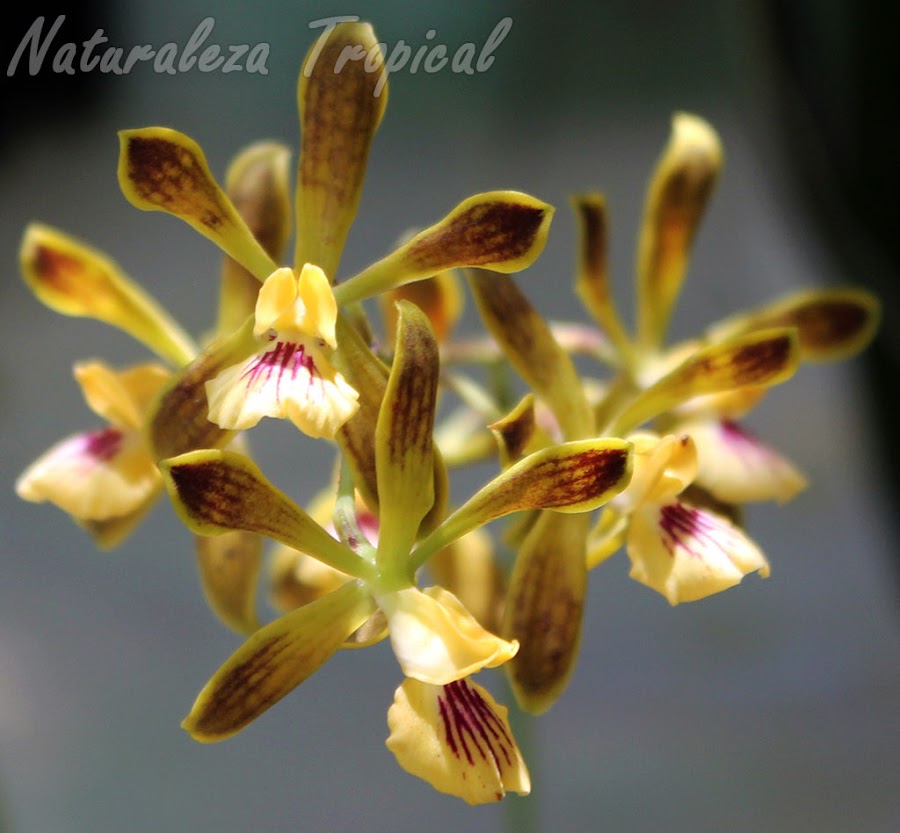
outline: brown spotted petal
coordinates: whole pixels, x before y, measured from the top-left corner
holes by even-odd
[[[334,654],[348,636],[360,627],[375,607],[370,596],[357,582],[351,582],[325,597],[280,618],[255,633],[232,655],[203,688],[182,725],[198,742],[213,742],[222,740],[238,732],[308,678]]]
[[[336,439],[352,471],[355,484],[365,503],[374,512],[378,512],[379,504],[375,446],[376,428],[379,413],[386,389],[389,370],[373,353],[344,315],[339,314],[336,333],[340,348],[333,356],[335,365],[359,395],[359,407],[356,413],[338,432]],[[421,525],[423,530],[431,530],[443,517],[449,489],[446,467],[436,446],[433,451],[434,477],[434,503]]]
[[[534,396],[529,393],[522,399],[510,413],[488,426],[496,440],[500,456],[501,465],[504,469],[519,459],[525,450],[533,436],[535,431]]]
[[[259,279],[264,280],[277,266],[253,235],[231,201],[214,179],[202,150],[193,139],[177,131],[166,128],[151,127],[141,129],[120,131],[120,155],[118,172],[120,187],[128,200],[141,210],[160,210],[179,217],[212,241]]]
[[[770,386],[784,381],[792,376],[799,362],[799,352],[796,331],[792,328],[763,330],[729,339],[697,351],[676,368],[639,394],[616,420],[614,433],[626,433],[646,421],[694,397],[748,387]]]
[[[656,346],[662,342],[672,309],[679,292],[687,265],[692,242],[714,188],[722,163],[721,145],[715,130],[703,118],[679,112],[673,118],[670,140],[659,162],[649,187],[638,251],[638,336],[643,345]]]
[[[289,170],[290,150],[285,146],[272,142],[260,142],[248,147],[233,160],[226,175],[226,192],[253,235],[270,257],[280,263],[291,229],[291,202],[289,188]],[[237,329],[254,311],[261,283],[235,260],[226,256],[222,270],[217,330],[220,334]]]
[[[439,371],[438,348],[428,319],[417,307],[406,300],[397,303],[399,319],[397,330],[395,355],[376,427],[376,464],[379,501],[381,506],[378,551],[378,564],[396,563],[407,558],[421,522],[434,503],[434,480],[433,432]]]
[[[557,342],[547,324],[522,293],[511,278],[482,270],[471,270],[467,273],[471,289],[486,327],[501,346],[510,363],[536,393],[552,410],[562,429],[564,438],[570,440],[582,439],[594,433],[593,416],[575,367],[568,355]]]
[[[42,302],[52,309],[64,315],[93,318],[123,330],[159,355],[177,365],[183,365],[197,353],[192,341],[162,307],[121,271],[117,264],[98,251],[48,226],[32,224],[26,229],[20,252],[20,263],[25,282]]]
[[[829,361],[847,358],[863,350],[875,336],[880,320],[880,303],[874,295],[864,290],[855,288],[804,291],[794,294],[756,311],[736,316],[710,328],[709,339],[713,341],[760,329],[779,327],[793,327],[797,329],[801,361]]]
[[[201,450],[163,461],[160,465],[167,488],[177,513],[191,530],[202,535],[216,535],[233,529],[260,534],[312,555],[330,566],[356,577],[372,578],[370,565],[337,541],[289,498],[272,485],[249,458],[231,451]]]
[[[579,648],[584,600],[587,585],[586,542],[590,526],[590,515],[563,515],[552,512],[542,512],[518,549],[507,595],[503,633],[506,638],[518,640],[520,651],[505,667],[517,701],[524,711],[538,715],[547,710],[564,690],[573,671]]]
[[[330,280],[334,281],[346,237],[357,211],[371,143],[387,103],[387,77],[379,44],[369,23],[345,22],[325,31],[311,48],[305,60],[298,82],[298,100],[301,128],[301,143],[296,200],[297,234],[295,264],[313,263],[321,267]]]
[[[447,269],[465,267],[481,267],[504,273],[517,272],[532,264],[543,250],[553,212],[552,207],[529,195],[512,191],[495,191],[472,196],[461,203],[439,222],[419,233],[393,252],[336,288],[335,295],[341,305],[373,296],[401,285],[433,276]]]
[[[212,610],[224,624],[241,634],[250,634],[259,627],[255,609],[256,591],[262,558],[263,540],[259,535],[242,531],[231,531],[218,536],[195,536],[195,549],[198,571],[206,600]]]
[[[427,279],[403,285],[379,296],[384,322],[385,336],[392,347],[396,326],[396,301],[407,300],[413,303],[425,313],[431,322],[438,342],[442,344],[448,339],[463,310],[463,295],[457,272],[453,270],[447,270]]]
[[[630,350],[630,341],[621,321],[610,287],[608,267],[608,214],[605,200],[601,194],[592,193],[573,197],[573,206],[579,222],[580,242],[575,290],[582,302],[606,335],[623,351]]]
[[[224,369],[241,359],[253,349],[253,318],[247,320],[242,328],[229,336],[213,343],[194,360],[173,377],[163,390],[152,409],[147,426],[148,444],[157,460],[178,455],[195,449],[221,447],[230,440],[235,432],[223,429],[208,419],[209,407],[205,385]]]
[[[417,568],[434,552],[470,531],[513,512],[541,509],[553,509],[562,513],[586,513],[598,508],[627,486],[632,474],[631,444],[623,440],[610,438],[570,442],[544,449],[527,456],[496,477],[453,513],[430,535],[419,546],[413,554],[413,563]]]

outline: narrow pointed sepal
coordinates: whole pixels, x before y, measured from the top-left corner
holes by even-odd
[[[601,194],[592,193],[573,197],[573,206],[579,222],[580,244],[575,289],[584,306],[591,314],[606,336],[623,351],[630,350],[630,342],[620,318],[610,287],[608,267],[608,214],[605,200]]]
[[[152,409],[146,428],[148,444],[157,460],[204,448],[223,447],[234,435],[233,431],[224,429],[209,419],[209,406],[205,384],[247,351],[252,338],[252,319],[248,319],[240,330],[211,344],[194,360],[173,376],[161,392]]]
[[[792,328],[778,328],[758,331],[734,337],[698,350],[674,369],[635,397],[615,421],[615,434],[625,434],[646,421],[695,397],[747,388],[768,387],[782,382],[791,377],[796,370],[800,359],[796,330]]]
[[[543,250],[553,212],[552,207],[529,195],[512,191],[498,191],[480,194],[466,199],[436,224],[419,233],[393,252],[336,288],[335,293],[341,305],[373,296],[401,285],[433,276],[450,268],[479,267],[502,273],[517,272],[531,265]]]
[[[246,148],[232,162],[226,175],[226,192],[253,235],[273,261],[281,262],[285,246],[292,230],[292,211],[289,182],[290,151],[286,146],[273,142],[259,142]],[[259,280],[232,258],[225,257],[222,268],[217,333],[225,334],[238,328],[254,310],[260,286]]]
[[[516,406],[511,412],[488,426],[496,441],[502,469],[506,469],[520,458],[534,435],[535,425],[534,398],[533,394],[527,394]]]
[[[222,740],[238,732],[308,678],[334,654],[348,636],[364,622],[373,609],[371,598],[357,582],[345,585],[333,593],[282,617],[258,631],[234,653],[204,687],[182,725],[197,741],[212,742]]]
[[[231,451],[200,450],[163,461],[160,465],[174,507],[186,525],[200,535],[216,535],[233,529],[256,533],[274,539],[315,557],[334,568],[358,577],[369,577],[367,563],[337,541],[298,506],[269,482],[249,458]]]
[[[403,300],[411,302],[423,311],[431,323],[437,340],[441,345],[448,340],[463,311],[464,297],[456,270],[447,270],[429,278],[403,285],[378,296],[381,303],[385,335],[388,344],[393,348],[397,321],[397,316],[395,302]]]
[[[587,586],[586,541],[590,525],[590,515],[563,515],[552,512],[541,512],[518,549],[507,593],[504,622],[501,634],[520,643],[520,652],[505,668],[517,701],[523,710],[532,714],[544,713],[562,694],[574,670],[580,644],[585,593]]]
[[[346,237],[357,211],[371,143],[383,115],[387,100],[387,77],[379,44],[369,23],[345,22],[325,31],[310,49],[299,77],[297,93],[301,127],[301,149],[299,161],[296,202],[297,235],[295,263],[316,263],[334,281]]]
[[[395,563],[407,557],[421,522],[434,503],[434,479],[433,432],[439,372],[438,348],[430,324],[422,311],[408,301],[402,301],[397,304],[399,316],[394,359],[376,427],[375,446],[380,515],[378,558],[380,564]]]
[[[263,539],[256,534],[240,531],[231,531],[218,536],[195,536],[195,551],[199,576],[205,597],[211,609],[224,624],[238,633],[248,635],[259,627],[256,611],[256,590],[262,559]]]
[[[404,770],[430,783],[435,789],[461,798],[473,805],[500,801],[507,791],[525,795],[530,792],[530,778],[524,761],[515,741],[507,716],[508,710],[495,702],[490,693],[470,680],[465,679],[443,686],[430,685],[414,680],[406,680],[396,691],[393,704],[388,712],[389,737],[386,744]]]
[[[689,258],[690,248],[721,169],[722,155],[720,140],[711,125],[699,117],[684,112],[673,116],[670,141],[665,149],[649,186],[638,250],[638,335],[641,343],[653,347],[662,343],[674,303],[679,293]]]
[[[871,341],[877,331],[881,316],[881,305],[873,294],[859,288],[840,288],[799,292],[756,311],[737,315],[710,328],[708,336],[713,341],[755,330],[776,327],[796,327],[801,359],[805,361],[832,361],[848,358],[862,351]]]
[[[159,304],[121,271],[118,265],[99,251],[47,226],[32,223],[26,230],[20,250],[20,264],[25,282],[45,305],[64,315],[94,318],[126,332],[160,356],[176,365],[185,364],[197,351],[191,339]]]
[[[511,278],[483,270],[468,270],[467,275],[469,284],[486,327],[500,345],[505,355],[515,369],[552,411],[561,428],[565,440],[579,440],[594,434],[593,416],[578,374],[570,357],[555,339],[549,326],[534,308]]]
[[[566,443],[538,451],[520,460],[495,478],[446,519],[432,534],[422,541],[413,555],[413,564],[418,567],[434,552],[472,530],[513,512],[541,509],[553,509],[562,513],[582,513],[594,510],[612,498],[628,485],[632,471],[631,443],[617,439],[599,439]]]
[[[120,131],[120,155],[118,171],[120,186],[128,201],[140,209],[164,211],[182,219],[213,242],[261,281],[277,266],[253,235],[231,201],[215,180],[200,146],[188,136],[172,129],[157,127]]]

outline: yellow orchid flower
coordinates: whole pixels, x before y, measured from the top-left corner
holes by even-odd
[[[303,433],[332,439],[357,411],[358,389],[331,364],[341,350],[337,309],[410,283],[423,280],[460,266],[479,265],[510,273],[527,267],[542,250],[553,211],[549,205],[513,190],[474,195],[373,265],[334,286],[345,242],[357,211],[370,147],[386,107],[386,72],[376,36],[368,23],[344,22],[324,32],[310,50],[300,72],[297,93],[301,132],[295,201],[296,244],[292,269],[279,268],[272,251],[286,236],[283,224],[270,222],[268,238],[257,238],[252,217],[248,220],[214,178],[200,146],[192,138],[169,128],[153,127],[120,132],[119,180],[124,194],[137,208],[167,212],[179,217],[223,249],[232,265],[224,277],[220,321],[238,328],[240,310],[247,310],[253,295],[247,279],[258,282],[252,335],[243,331],[225,347],[216,342],[185,371],[184,387],[192,390],[201,382],[209,401],[209,419],[225,431],[251,428],[264,416],[290,419]],[[234,173],[254,181],[256,157],[248,157]],[[360,49],[372,59],[347,62],[341,55],[349,48]],[[284,192],[277,189],[278,217],[283,217]],[[175,449],[156,446],[160,456],[171,456]],[[206,432],[199,427],[189,435],[198,440]],[[236,199],[241,197],[240,188],[230,188]]]
[[[581,246],[576,291],[610,343],[600,352],[619,372],[596,409],[599,426],[626,433],[649,419],[664,433],[689,433],[696,443],[700,461],[696,482],[722,502],[733,503],[761,500],[787,501],[806,485],[803,477],[790,462],[736,421],[752,408],[772,382],[783,381],[801,361],[831,361],[855,355],[869,343],[878,327],[879,303],[869,292],[852,288],[800,292],[749,313],[742,313],[710,327],[701,339],[665,347],[665,333],[687,269],[692,242],[723,165],[721,143],[713,127],[700,117],[680,112],[673,117],[671,137],[653,175],[648,191],[638,250],[636,334],[632,337],[623,323],[610,290],[607,263],[607,217],[605,201],[598,193],[575,197],[574,204],[581,226]],[[705,370],[665,402],[658,399],[649,409],[646,393],[679,366],[711,354],[762,333],[794,329],[793,359],[761,385],[748,377],[728,391],[704,391]],[[643,411],[634,408],[634,398],[642,400]]]
[[[746,574],[757,571],[763,578],[769,575],[769,564],[759,548],[725,515],[692,501],[684,492],[696,477],[698,464],[697,448],[689,435],[659,437],[644,433],[631,436],[635,451],[635,469],[631,484],[610,502],[594,531],[588,552],[589,566],[595,566],[615,551],[623,540],[632,566],[630,576],[664,595],[672,605],[700,599],[738,584]]]
[[[380,611],[387,626],[355,644],[368,644],[388,634],[403,676],[434,688],[446,688],[483,669],[501,665],[516,655],[519,643],[488,632],[450,591],[438,586],[422,589],[416,586],[416,573],[433,555],[482,525],[514,512],[551,507],[564,514],[589,512],[623,489],[630,473],[630,445],[619,440],[588,440],[551,447],[517,461],[427,533],[421,526],[435,500],[431,436],[436,404],[438,364],[435,339],[426,317],[415,306],[400,302],[397,347],[377,421],[376,466],[381,505],[375,546],[352,519],[339,526],[340,541],[265,479],[250,459],[230,451],[206,450],[187,453],[162,462],[165,481],[176,510],[191,530],[204,535],[241,531],[265,535],[314,558],[348,578],[335,588],[260,629],[225,663],[200,694],[184,725],[199,740],[215,741],[237,732],[313,673]],[[403,751],[403,765],[430,780],[438,777],[427,763],[428,745],[423,745],[417,768]],[[463,783],[457,793],[474,800]]]
[[[263,416],[287,418],[310,437],[331,437],[356,412],[358,395],[329,362],[328,354],[336,348],[335,327],[337,308],[326,277],[318,267],[307,264],[297,276],[288,268],[276,270],[263,283],[257,299],[253,335],[258,346],[248,359],[225,369],[206,384],[210,420],[228,430],[244,430],[255,426]]]
[[[157,364],[136,365],[123,371],[115,371],[100,362],[86,362],[75,365],[75,376],[91,409],[107,421],[106,427],[70,436],[52,447],[21,474],[16,483],[17,494],[23,499],[35,502],[50,501],[68,513],[73,519],[91,532],[99,545],[105,548],[115,546],[145,514],[160,492],[162,485],[160,474],[142,436],[142,426],[152,398],[169,377],[169,371]]]

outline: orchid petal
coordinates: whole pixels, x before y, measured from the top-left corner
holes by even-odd
[[[763,577],[769,576],[769,565],[761,551],[741,530],[724,517],[708,510],[679,501],[673,501],[663,504],[648,503],[633,514],[627,542],[627,551],[632,563],[631,577],[664,595],[672,605],[698,600],[736,585],[750,572],[757,572]]]
[[[433,431],[439,372],[438,350],[432,329],[425,315],[410,302],[402,301],[398,303],[399,320],[396,341],[397,347],[376,428],[375,445],[378,492],[381,509],[378,548],[378,564],[385,565],[407,559],[422,520],[434,504],[434,482]]]
[[[672,309],[681,287],[692,242],[719,174],[722,162],[721,145],[716,132],[706,121],[694,115],[679,113],[673,116],[671,138],[659,162],[648,191],[638,251],[638,333],[640,342],[653,348],[662,342]]]
[[[297,237],[295,263],[316,263],[334,281],[346,237],[357,211],[371,143],[384,112],[387,101],[387,76],[380,47],[369,23],[345,22],[326,31],[310,49],[299,77],[297,93],[301,126],[301,141],[296,200]],[[354,59],[346,60],[352,49],[358,51]]]
[[[356,583],[348,583],[333,593],[280,618],[255,633],[232,655],[203,688],[182,725],[198,742],[213,742],[222,740],[238,732],[308,678],[334,654],[346,638],[363,623],[373,608],[370,596]]]
[[[848,358],[863,350],[871,341],[877,330],[881,314],[880,303],[873,294],[857,288],[833,289],[805,291],[791,295],[756,311],[737,315],[710,328],[708,335],[712,341],[755,330],[776,327],[797,327],[801,360],[806,361],[831,361]]]
[[[273,260],[280,261],[291,230],[291,203],[288,179],[290,151],[286,146],[272,142],[259,142],[248,147],[233,160],[226,175],[226,192],[254,237]],[[237,329],[254,310],[260,286],[257,279],[234,259],[226,257],[222,266],[217,332],[223,334]]]
[[[515,640],[507,641],[485,630],[454,595],[445,589],[435,586],[422,591],[412,587],[376,595],[376,601],[387,617],[394,653],[405,675],[426,683],[445,685],[487,667],[497,667],[513,657],[519,646]]]
[[[522,459],[492,480],[445,520],[435,531],[420,543],[413,555],[411,566],[418,567],[434,552],[470,531],[495,519],[514,512],[547,508],[563,513],[579,513],[592,511],[608,501],[629,483],[632,464],[630,443],[616,439],[600,439],[567,443],[541,450]]]
[[[259,624],[255,609],[256,589],[262,558],[263,539],[256,534],[240,531],[231,531],[218,536],[195,536],[195,550],[198,570],[205,598],[210,607],[223,623],[236,632],[246,635],[256,630]]]
[[[436,790],[462,798],[472,805],[498,801],[509,791],[524,795],[530,793],[530,777],[509,725],[506,708],[497,704],[486,690],[467,679],[442,686],[431,685],[414,680],[406,680],[396,691],[393,704],[388,712],[389,737],[386,743],[404,770],[430,783]]]
[[[590,525],[590,515],[563,515],[552,512],[541,512],[518,549],[507,593],[503,634],[520,642],[521,648],[516,658],[505,667],[518,704],[528,713],[539,714],[547,710],[563,692],[574,670],[580,642],[584,601],[587,586],[586,541]]]
[[[64,315],[93,318],[123,330],[163,358],[177,365],[185,364],[197,351],[190,338],[159,304],[121,271],[117,264],[100,252],[48,226],[32,224],[26,229],[20,252],[20,264],[25,281],[39,299],[50,308]]]
[[[470,270],[467,274],[471,288],[486,327],[501,346],[510,363],[540,398],[544,400],[562,427],[564,439],[578,440],[595,434],[593,417],[579,377],[571,359],[556,341],[548,325],[528,301],[510,277],[479,270]]]
[[[630,340],[622,323],[610,287],[608,268],[608,216],[605,199],[599,194],[594,193],[574,197],[573,206],[579,220],[580,234],[579,260],[575,290],[584,305],[594,318],[601,329],[627,358],[631,348]]]
[[[532,264],[543,250],[553,212],[552,207],[526,194],[512,191],[498,191],[476,195],[465,200],[434,225],[417,234],[406,243],[384,258],[335,288],[335,294],[340,305],[364,299],[407,283],[431,277],[450,268],[481,267],[504,273],[517,272]]]
[[[314,556],[325,563],[352,576],[371,578],[368,563],[358,557],[336,540],[290,499],[271,484],[249,458],[231,451],[201,450],[163,461],[160,465],[174,507],[186,525],[200,535],[215,535],[230,530],[245,530],[269,537]]]
[[[253,235],[231,201],[214,179],[202,150],[194,140],[178,131],[159,127],[120,131],[119,184],[126,198],[139,209],[164,211],[182,219],[213,242],[261,281],[277,267]]]
[[[76,363],[74,373],[91,410],[115,426],[136,430],[141,428],[152,400],[170,377],[170,372],[157,364],[143,364],[115,372],[101,361]]]
[[[732,421],[705,420],[678,424],[679,430],[690,435],[698,447],[699,467],[696,482],[707,490],[716,498],[727,503],[743,503],[755,501],[774,500],[784,504],[807,486],[807,480],[789,461],[742,426]]]
[[[796,334],[794,329],[774,329],[758,331],[726,340],[695,352],[680,365],[636,396],[616,420],[613,433],[624,433],[652,418],[694,397],[748,387],[769,386],[783,382],[795,372],[799,359]]]
[[[160,474],[145,448],[139,433],[114,427],[74,435],[54,445],[20,475],[16,483],[16,491],[20,498],[34,502],[50,501],[79,521],[104,521],[131,514],[156,498],[160,487]]]

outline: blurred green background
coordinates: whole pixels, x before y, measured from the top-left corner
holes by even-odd
[[[56,42],[85,40],[102,27],[111,45],[185,43],[204,17],[216,19],[209,43],[269,43],[268,75],[193,71],[168,77],[140,64],[127,75],[4,74],[0,158],[4,279],[0,284],[0,428],[3,434],[2,546],[0,550],[0,803],[5,830],[20,833],[339,831],[499,830],[499,808],[471,809],[402,773],[384,747],[385,712],[401,676],[386,646],[343,655],[242,734],[212,748],[193,743],[177,726],[200,687],[238,643],[207,614],[197,585],[189,536],[163,502],[121,550],[103,555],[56,509],[19,503],[12,492],[14,477],[55,439],[94,423],[69,372],[72,361],[96,356],[121,365],[145,355],[117,332],[55,315],[33,300],[19,278],[16,259],[22,229],[31,219],[49,223],[106,250],[197,334],[211,326],[219,255],[212,245],[170,217],[138,212],[126,203],[116,184],[117,129],[162,123],[197,138],[219,175],[240,146],[265,137],[296,144],[295,80],[317,18],[351,13],[373,22],[382,40],[422,45],[433,28],[435,43],[480,45],[504,16],[514,21],[489,70],[472,76],[399,72],[391,78],[391,101],[371,155],[367,185],[341,270],[347,275],[386,252],[405,229],[434,221],[470,193],[497,188],[526,190],[559,207],[546,253],[519,282],[548,318],[580,316],[570,292],[576,238],[567,196],[590,188],[606,192],[613,218],[612,261],[622,301],[630,301],[633,250],[646,182],[676,110],[696,111],[718,126],[727,152],[725,172],[701,234],[675,322],[676,336],[792,289],[852,282],[876,288],[886,303],[882,337],[867,357],[839,366],[809,367],[767,399],[750,423],[810,474],[811,488],[786,508],[758,507],[749,512],[750,531],[772,560],[772,577],[678,609],[628,579],[622,554],[592,575],[581,661],[568,693],[536,725],[533,805],[547,831],[590,831],[894,833],[900,828],[900,634],[897,626],[896,449],[885,426],[895,425],[898,149],[896,14],[872,3],[538,2],[180,3],[49,5],[11,12],[4,34],[3,69],[36,16],[68,15]],[[283,425],[266,425],[253,435],[262,469],[301,502],[311,499],[330,463],[330,452]]]

